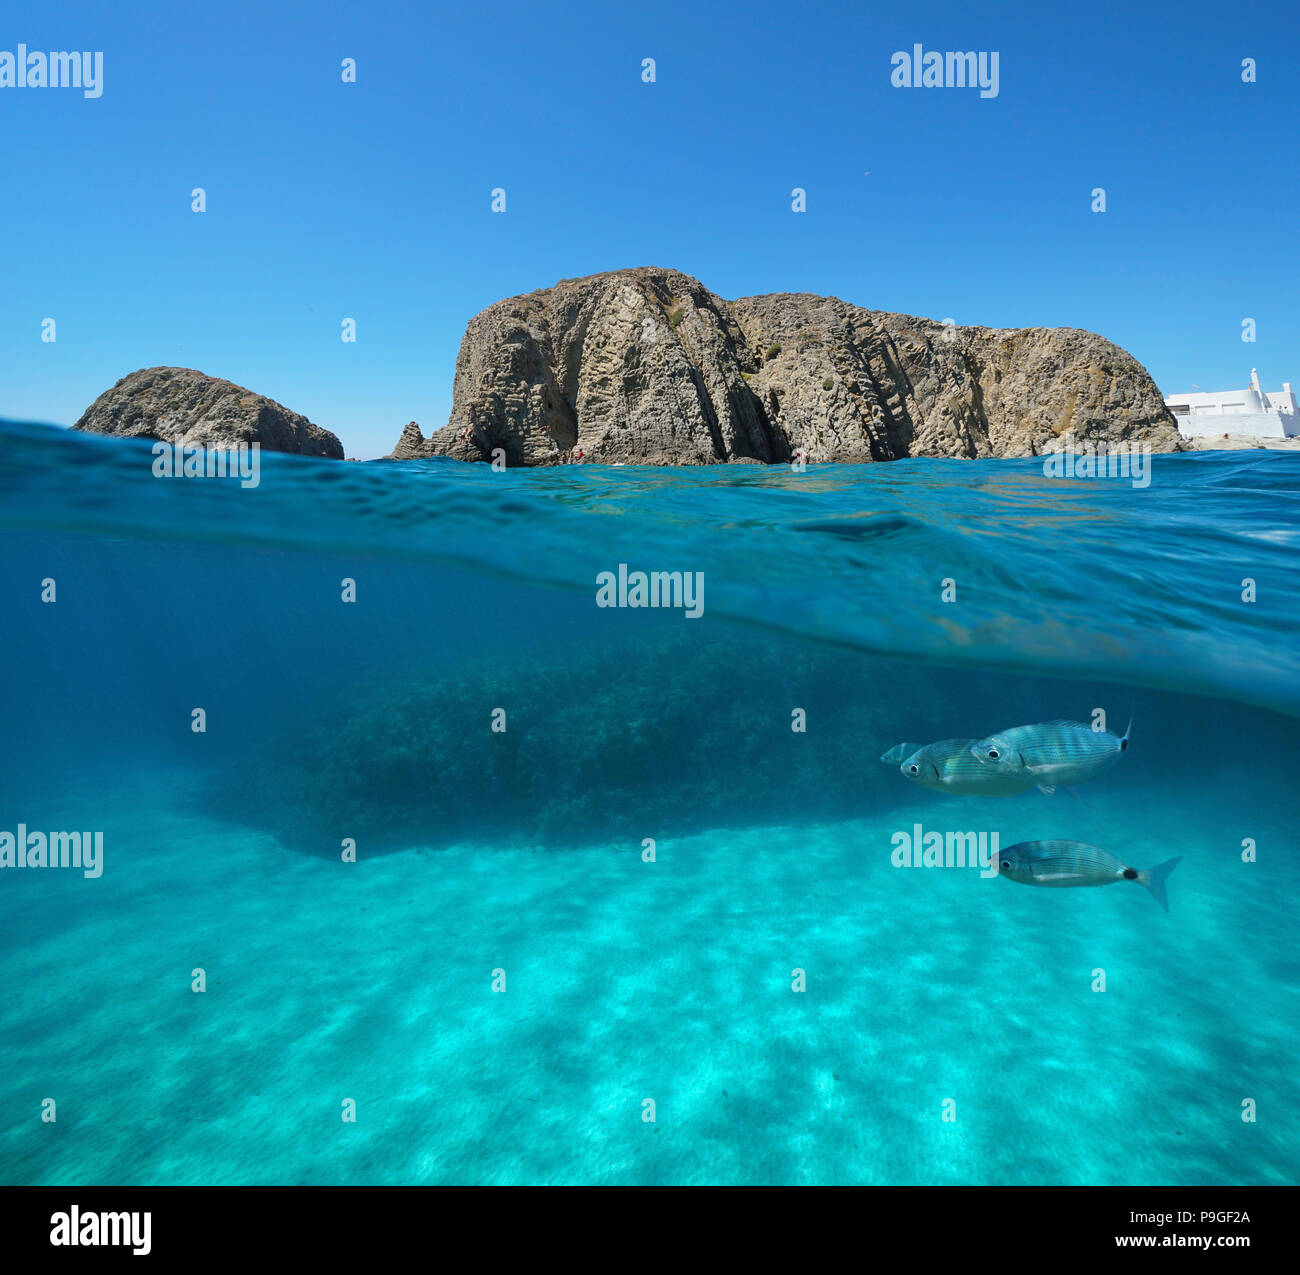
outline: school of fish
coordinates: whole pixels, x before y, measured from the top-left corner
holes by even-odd
[[[882,754],[882,763],[895,764],[906,779],[922,787],[951,794],[994,797],[1013,796],[1036,787],[1047,795],[1094,779],[1112,767],[1128,749],[1132,726],[1131,716],[1123,737],[1083,722],[1060,720],[1008,728],[980,739],[955,738],[924,744],[903,741]],[[1054,888],[1090,887],[1129,881],[1144,887],[1165,911],[1169,911],[1165,880],[1181,860],[1181,855],[1149,869],[1138,869],[1106,850],[1078,841],[1056,839],[1021,842],[1000,851],[997,875],[1021,884]]]

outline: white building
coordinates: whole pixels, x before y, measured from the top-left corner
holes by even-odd
[[[1265,393],[1261,388],[1256,369],[1251,369],[1251,385],[1244,389],[1211,393],[1199,392],[1168,396],[1164,400],[1178,423],[1180,433],[1185,436],[1211,436],[1232,435],[1281,438],[1300,435],[1300,416],[1297,412],[1297,400],[1289,382],[1283,383],[1282,393]]]

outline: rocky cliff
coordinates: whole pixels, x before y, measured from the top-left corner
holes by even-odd
[[[98,397],[73,427],[77,430],[128,437],[136,437],[213,449],[228,449],[257,441],[264,450],[343,459],[343,447],[335,435],[273,401],[234,384],[191,369],[159,367],[134,371]]]
[[[867,462],[914,456],[968,457],[1033,455],[1059,447],[1067,433],[1077,443],[1130,441],[1161,451],[1182,450],[1176,427],[1152,378],[1133,357],[1098,335],[1075,329],[957,327],[919,318],[865,310],[830,297],[780,293],[724,302],[692,277],[670,269],[638,268],[564,281],[551,288],[498,302],[470,320],[457,360],[451,423],[426,438],[412,421],[391,456],[400,460],[438,455],[485,461],[500,447],[510,465],[547,465],[573,460],[674,465],[745,461],[787,461],[800,449],[810,461]]]

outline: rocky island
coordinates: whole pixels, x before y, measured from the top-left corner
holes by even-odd
[[[274,401],[232,383],[187,368],[157,367],[132,372],[98,397],[75,424],[74,430],[126,437],[134,437],[211,449],[231,449],[257,442],[263,450],[342,459],[344,454],[338,437]]]
[[[1074,329],[960,327],[908,316],[865,310],[834,298],[803,294],[773,294],[725,302],[688,275],[671,269],[639,268],[594,275],[495,303],[470,320],[457,361],[451,422],[426,438],[413,421],[402,434],[390,458],[447,457],[486,461],[498,447],[512,466],[583,462],[669,465],[790,461],[799,451],[811,462],[875,462],[911,456],[957,457],[1026,456],[1057,448],[1068,433],[1077,444],[1128,442],[1164,452],[1183,450],[1174,421],[1149,373],[1133,356],[1096,334]]]
[[[495,303],[470,320],[457,357],[450,422],[426,437],[414,420],[406,426],[388,459],[487,461],[502,453],[509,466],[545,466],[569,463],[680,465],[789,462],[801,454],[809,462],[875,463],[914,456],[967,458],[1031,456],[1062,448],[1127,444],[1165,453],[1187,449],[1155,383],[1138,360],[1100,335],[1069,328],[990,329],[862,309],[837,299],[809,294],[771,294],[725,302],[692,277],[671,269],[635,268],[594,275]],[[259,442],[265,450],[343,459],[337,436],[262,395],[191,369],[160,367],[133,372],[96,399],[73,429],[216,448]]]

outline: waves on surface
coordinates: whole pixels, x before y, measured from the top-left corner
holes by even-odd
[[[585,466],[500,472],[448,462],[329,462],[263,453],[259,486],[245,490],[236,480],[154,478],[150,443],[75,434],[45,426],[0,426],[0,526],[422,560],[594,595],[597,574],[626,562],[631,570],[704,571],[706,609],[738,621],[901,659],[1088,678],[1224,696],[1300,715],[1300,658],[1294,638],[1294,606],[1300,595],[1300,455],[1214,452],[1152,457],[1149,486],[1121,479],[1048,479],[1039,460],[915,460],[868,466],[654,468]],[[1255,581],[1256,601],[1242,601],[1247,579]]]

